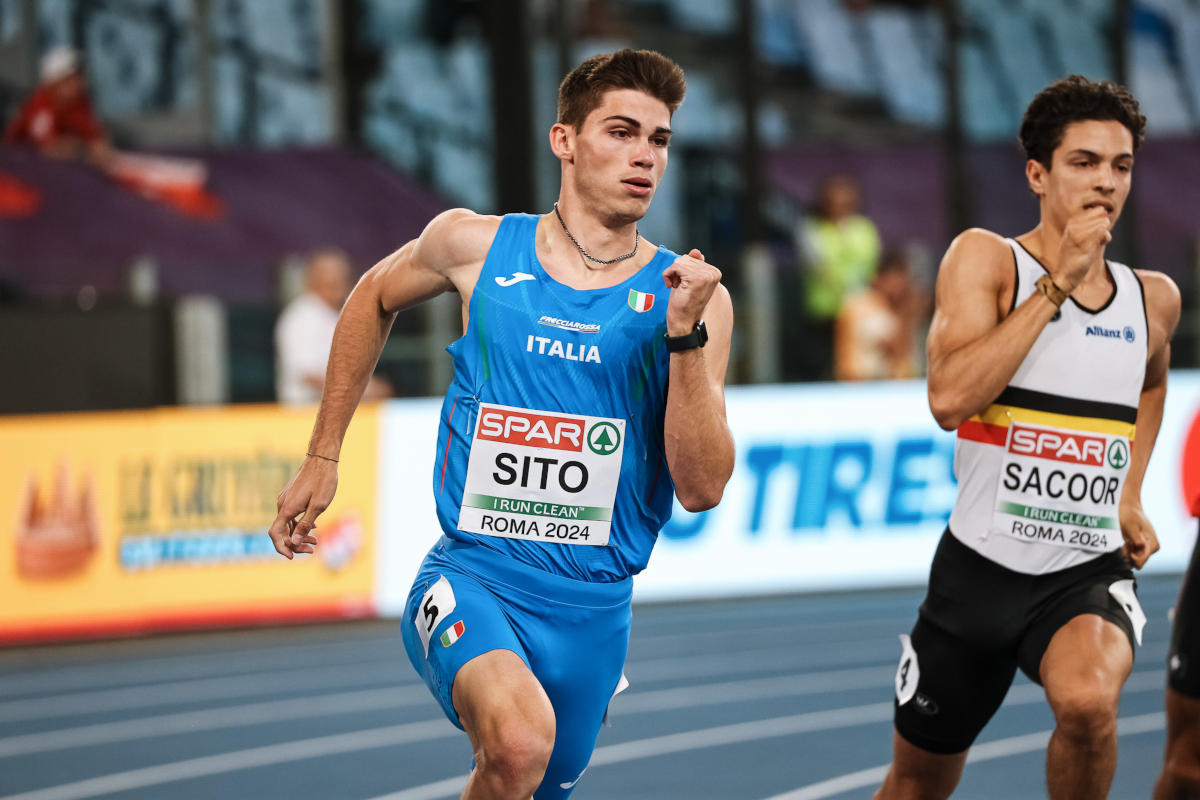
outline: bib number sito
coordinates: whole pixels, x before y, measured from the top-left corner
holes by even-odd
[[[471,447],[458,529],[483,535],[575,545],[603,546],[608,543],[616,491],[619,482],[625,432],[625,420],[531,410],[483,403],[480,408]]]
[[[993,518],[993,531],[1019,540],[1100,553],[1116,549],[1122,542],[1118,512],[1122,484],[1128,468],[1130,449],[1128,436],[1084,432],[1013,422],[1009,429]]]

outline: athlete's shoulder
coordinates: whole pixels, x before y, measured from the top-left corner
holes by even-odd
[[[440,213],[429,222],[418,240],[417,253],[419,260],[441,272],[476,263],[481,263],[485,258],[501,222],[501,217],[492,215],[482,215],[465,208],[454,208]]]
[[[995,258],[1011,254],[1011,248],[1007,240],[995,232],[982,228],[974,227],[963,231],[955,237],[948,248],[947,255],[953,255],[961,257],[982,257]]]
[[[981,228],[970,228],[957,235],[947,249],[939,270],[939,279],[968,280],[972,282],[1003,283],[1009,279],[1012,273],[1013,256],[1011,247],[1003,237],[991,231]]]
[[[1165,326],[1168,331],[1173,331],[1179,319],[1181,311],[1181,292],[1172,278],[1160,271],[1145,269],[1135,269],[1134,272],[1142,283],[1145,295],[1147,316],[1151,320]]]

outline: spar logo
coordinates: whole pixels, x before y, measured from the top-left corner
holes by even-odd
[[[1108,461],[1111,467],[1118,469],[1123,468],[1129,461],[1128,447],[1124,440],[1119,439],[1115,439],[1108,448]]]
[[[584,421],[575,418],[535,413],[514,409],[485,408],[481,414],[478,425],[478,438],[507,444],[554,449],[582,453],[584,437]]]
[[[1107,442],[1104,437],[1026,427],[1014,424],[1008,448],[1011,453],[1062,462],[1103,467]],[[1123,457],[1127,460],[1127,454]]]
[[[621,435],[617,426],[610,422],[602,421],[592,426],[587,436],[588,445],[591,450],[598,455],[608,455],[614,452],[620,447]]]

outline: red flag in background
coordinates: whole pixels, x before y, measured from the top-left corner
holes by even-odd
[[[224,205],[220,198],[206,190],[207,167],[199,160],[115,152],[103,169],[119,183],[149,199],[168,205],[187,215],[210,220],[220,218],[224,212]]]
[[[9,174],[0,172],[0,218],[21,218],[31,216],[40,208],[42,196],[40,191],[34,187]]]

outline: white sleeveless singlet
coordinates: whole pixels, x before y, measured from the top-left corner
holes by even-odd
[[[993,403],[958,427],[954,467],[960,490],[948,524],[953,535],[968,546],[1000,565],[1025,574],[1045,574],[1083,563],[1123,545],[1117,514],[1121,490],[1128,467],[1147,358],[1147,320],[1143,288],[1132,268],[1109,260],[1106,266],[1115,291],[1101,308],[1087,309],[1070,297],[1042,332],[1007,387]],[[1015,240],[1007,239],[1015,258],[1016,280],[1012,308],[1036,292],[1035,282],[1047,270]]]

